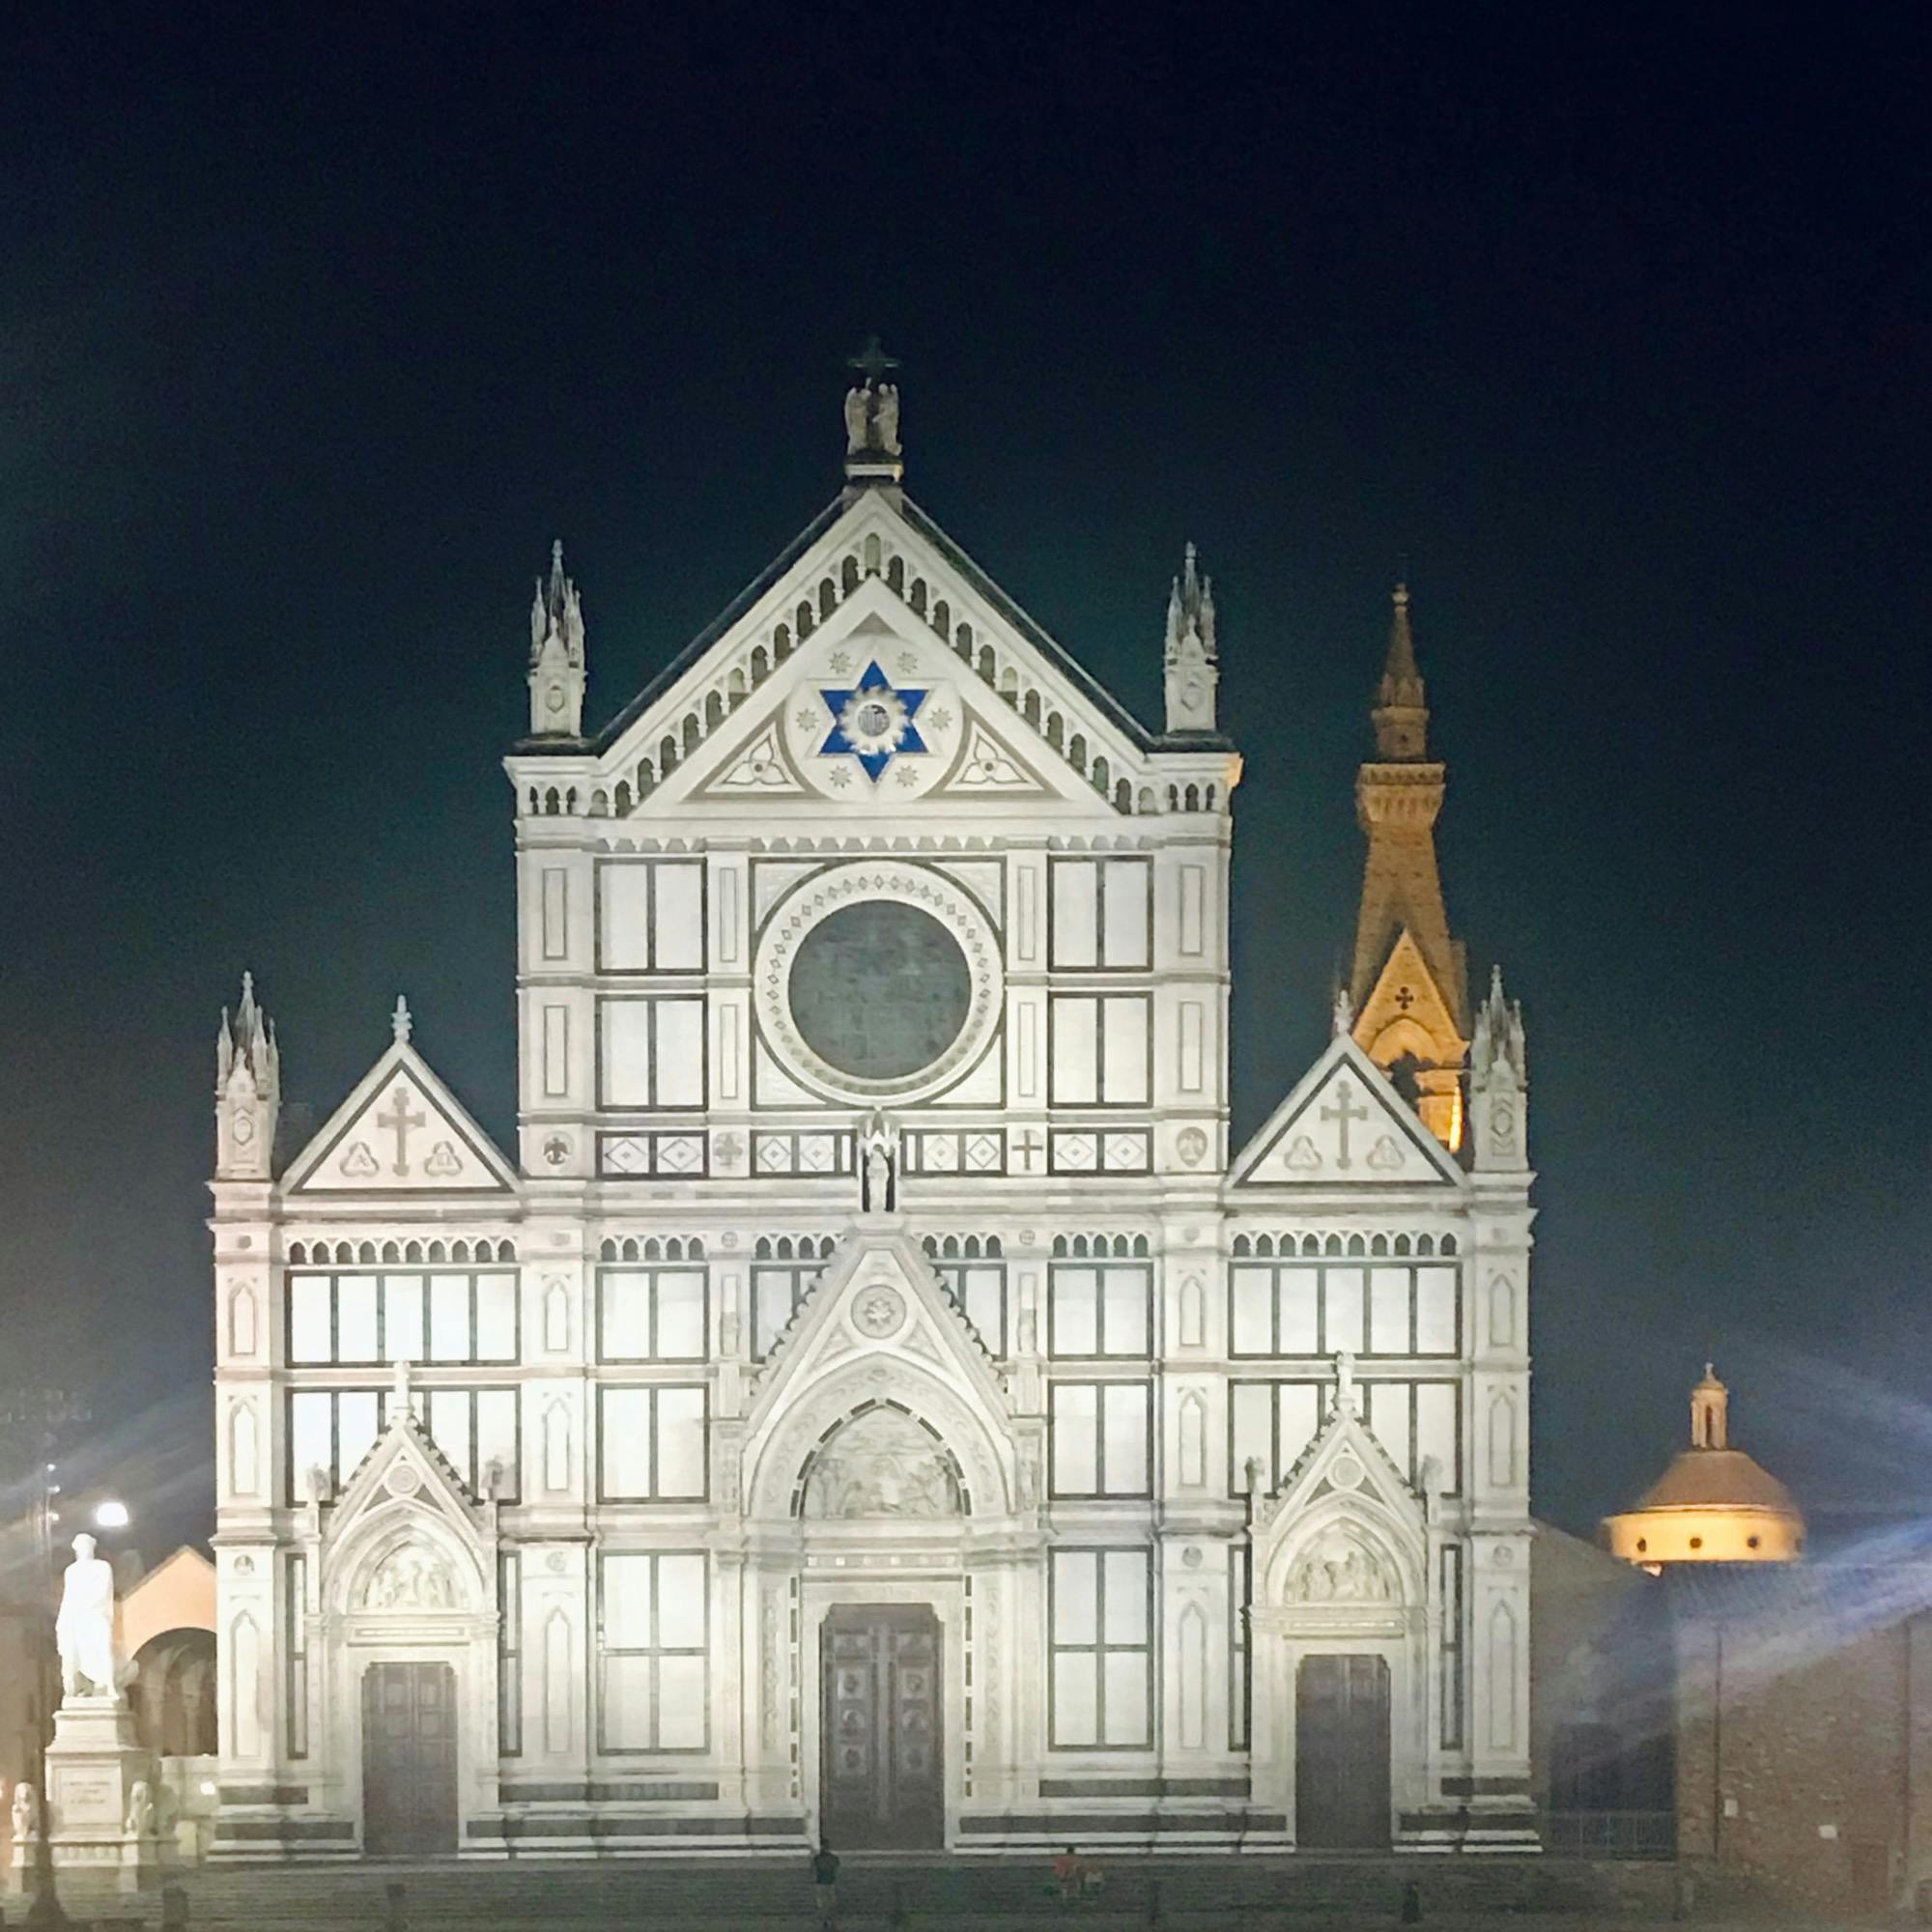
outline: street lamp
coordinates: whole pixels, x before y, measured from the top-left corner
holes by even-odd
[[[114,1499],[100,1501],[94,1511],[94,1520],[97,1526],[107,1529],[123,1529],[128,1526],[130,1520],[128,1509],[125,1503]]]

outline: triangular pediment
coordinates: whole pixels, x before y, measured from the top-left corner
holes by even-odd
[[[1016,1418],[995,1367],[897,1216],[863,1216],[808,1296],[757,1378],[735,1462],[745,1515],[791,1539],[800,1518],[919,1517],[949,1519],[952,1533],[969,1520],[993,1520],[1037,1506],[1041,1426],[1036,1417]],[[934,1451],[920,1480],[895,1496],[896,1482],[861,1484],[873,1504],[813,1497],[829,1446],[851,1425],[871,1414],[864,1460],[876,1477],[882,1433],[899,1429],[885,1408],[912,1421]]]
[[[516,1175],[469,1113],[409,1042],[397,1039],[287,1169],[281,1184],[286,1194],[448,1194],[507,1193],[517,1186]]]
[[[1365,1496],[1422,1524],[1421,1506],[1406,1478],[1359,1412],[1358,1396],[1351,1392],[1346,1399],[1337,1394],[1329,1396],[1322,1424],[1268,1500],[1264,1515],[1294,1515],[1331,1495]]]
[[[328,1517],[328,1536],[338,1543],[364,1515],[402,1502],[439,1517],[472,1538],[476,1532],[479,1506],[427,1433],[412,1402],[390,1396],[385,1426],[348,1481]]]
[[[1135,807],[1157,743],[913,506],[894,492],[868,491],[810,528],[776,566],[594,741],[593,814],[646,820],[690,807],[894,814],[929,797],[996,813],[1003,799],[1101,820]]]
[[[1297,1185],[1322,1187],[1462,1185],[1460,1169],[1362,1049],[1347,1035],[1339,1035],[1236,1158],[1230,1175],[1235,1187]]]
[[[996,1369],[972,1325],[944,1290],[925,1256],[896,1217],[878,1216],[860,1226],[826,1268],[779,1340],[760,1373],[747,1422],[747,1437],[755,1436],[763,1421],[793,1403],[801,1389],[862,1355],[876,1356],[888,1372],[895,1357],[964,1386],[989,1415],[1009,1416],[1011,1407]]]
[[[1306,1615],[1353,1617],[1390,1614],[1405,1602],[1422,1602],[1421,1557],[1427,1547],[1427,1520],[1423,1503],[1358,1412],[1353,1394],[1337,1394],[1321,1429],[1278,1489],[1256,1509],[1253,1532],[1259,1601]]]
[[[1354,1022],[1353,1037],[1379,1065],[1388,1066],[1409,1054],[1422,1063],[1458,1065],[1467,1045],[1458,1031],[1454,1016],[1410,930],[1405,925]]]

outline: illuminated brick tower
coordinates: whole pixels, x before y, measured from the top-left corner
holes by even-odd
[[[1463,1110],[1460,1082],[1467,1052],[1468,1003],[1463,947],[1450,935],[1433,837],[1444,795],[1445,766],[1427,757],[1428,708],[1413,647],[1406,584],[1397,584],[1385,668],[1372,714],[1378,756],[1360,767],[1356,789],[1358,819],[1369,841],[1350,987],[1354,1039],[1398,1085],[1410,1091],[1423,1122],[1452,1152],[1462,1145]]]

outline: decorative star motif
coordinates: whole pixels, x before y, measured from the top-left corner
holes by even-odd
[[[928,695],[927,689],[895,689],[875,660],[870,662],[853,688],[821,688],[820,695],[832,715],[834,724],[820,750],[820,755],[852,753],[875,785],[895,755],[902,753],[923,753],[927,750],[914,720]]]
[[[843,675],[850,670],[851,659],[849,653],[841,650],[833,653],[828,660],[830,668],[835,674]]]
[[[810,731],[818,721],[818,714],[810,708],[802,707],[795,715],[795,724],[800,731]]]

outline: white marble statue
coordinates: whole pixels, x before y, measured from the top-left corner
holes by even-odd
[[[36,1787],[22,1779],[14,1788],[11,1810],[13,1834],[15,1844],[37,1837],[39,1829],[39,1807]]]
[[[55,1624],[64,1696],[118,1697],[121,1690],[114,1641],[114,1576],[111,1564],[96,1555],[96,1539],[82,1532],[73,1539],[74,1561],[65,1571],[62,1597]]]
[[[128,1835],[138,1838],[152,1837],[156,1831],[156,1813],[150,1786],[146,1779],[136,1779],[131,1786],[124,1828]]]

